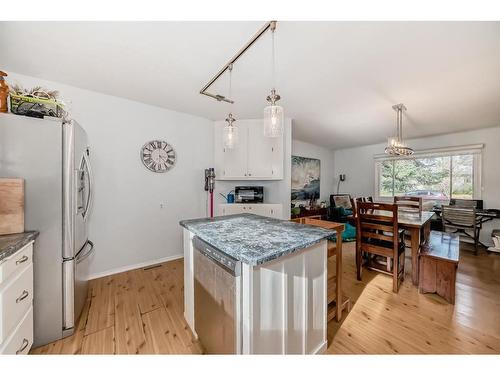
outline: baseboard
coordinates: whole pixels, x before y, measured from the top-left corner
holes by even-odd
[[[328,345],[328,341],[325,341],[322,343],[314,350],[309,354],[324,354],[322,353],[326,352]]]
[[[88,279],[90,280],[99,278],[111,275],[128,271],[135,269],[142,268],[161,263],[178,259],[183,258],[183,254],[179,254],[175,255],[144,262],[135,264],[121,267],[101,272],[90,275]]]

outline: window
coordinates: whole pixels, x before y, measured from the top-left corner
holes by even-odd
[[[454,148],[416,152],[412,157],[400,158],[381,156],[375,156],[375,171],[376,197],[381,198],[391,198],[396,195],[420,196],[425,199],[433,200],[437,203],[447,203],[450,198],[473,199],[480,199],[481,191],[480,175],[481,171],[481,155],[482,145]]]

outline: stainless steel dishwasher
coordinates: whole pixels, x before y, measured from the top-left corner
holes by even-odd
[[[241,354],[241,300],[240,296],[241,284],[241,262],[219,251],[196,236],[193,240],[194,254],[194,319],[195,331],[207,354]]]

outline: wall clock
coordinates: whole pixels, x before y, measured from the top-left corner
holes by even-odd
[[[164,141],[157,140],[153,140],[146,143],[141,149],[141,159],[145,167],[151,171],[157,173],[161,173],[165,172],[169,170],[174,166],[176,159],[176,155],[175,151],[171,145]]]

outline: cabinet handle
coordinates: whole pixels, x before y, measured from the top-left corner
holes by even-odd
[[[16,299],[16,303],[18,303],[22,301],[28,297],[29,293],[27,290],[24,290],[21,295],[22,296],[20,296]]]
[[[24,255],[24,256],[20,258],[20,259],[16,261],[16,265],[18,265],[27,261],[29,258],[28,256]]]
[[[25,338],[23,338],[23,342],[20,348],[16,351],[16,355],[17,355],[23,352],[27,347],[29,343],[29,342],[30,341]]]
[[[248,207],[249,210],[253,209],[251,208],[253,207]]]

